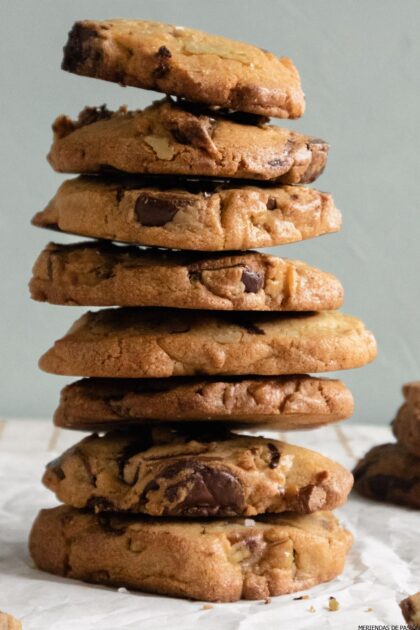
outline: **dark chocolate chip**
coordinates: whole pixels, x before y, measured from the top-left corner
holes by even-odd
[[[266,206],[268,210],[273,210],[277,208],[277,202],[275,198],[273,197],[269,197],[267,201]]]
[[[104,497],[99,496],[89,497],[85,507],[96,512],[104,512],[115,511],[115,505],[109,500]]]
[[[134,456],[147,450],[153,446],[154,444],[152,437],[152,433],[144,428],[142,431],[141,437],[138,436],[128,443],[119,454],[117,458],[118,472],[119,478],[126,483],[127,482],[124,476],[124,469],[129,460]],[[135,485],[138,479],[138,470],[134,480],[130,485]]]
[[[189,201],[185,198],[173,197],[169,198],[155,197],[147,193],[141,193],[137,199],[135,206],[135,214],[140,224],[149,227],[160,227],[171,221],[180,209],[188,205]]]
[[[169,501],[174,501],[180,488],[188,488],[188,494],[181,504],[169,509],[168,513],[175,515],[213,516],[217,514],[228,515],[234,515],[241,514],[244,506],[244,492],[240,480],[229,471],[224,469],[210,467],[198,461],[187,461],[181,460],[163,470],[160,476],[166,479],[171,479],[182,473],[184,479],[166,488],[166,496]]]
[[[245,293],[257,293],[263,287],[264,281],[264,275],[260,272],[254,271],[247,267],[245,267],[242,273],[241,280],[245,286]]]
[[[161,46],[158,50],[156,54],[159,57],[167,58],[171,58],[172,56],[172,54],[169,49],[165,46]]]
[[[280,459],[280,453],[278,449],[274,444],[270,443],[268,443],[268,448],[270,451],[270,458],[269,467],[273,469],[277,467],[279,465]]]

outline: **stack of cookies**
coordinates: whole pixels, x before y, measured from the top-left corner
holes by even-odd
[[[355,489],[363,496],[380,501],[403,505],[420,510],[420,381],[405,384],[402,389],[404,402],[398,410],[396,416],[391,425],[397,442],[378,445],[369,450],[357,465],[354,471],[355,483]]]
[[[296,118],[304,112],[304,97],[294,63],[255,47],[188,29],[148,21],[79,22],[72,28],[64,53],[63,69],[79,74],[171,94],[143,111],[108,111],[105,106],[85,109],[75,121],[63,115],[56,120],[49,162],[56,171],[82,175],[64,183],[46,209],[33,218],[36,226],[99,239],[72,245],[49,244],[36,261],[30,287],[33,298],[55,304],[109,307],[83,315],[40,360],[41,369],[56,374],[87,377],[64,388],[54,420],[57,426],[94,432],[49,465],[43,481],[65,505],[40,512],[31,531],[30,550],[36,563],[42,570],[88,581],[195,599],[229,601],[260,598],[297,591],[334,578],[341,572],[352,538],[330,511],[344,503],[353,483],[351,472],[317,453],[275,440],[247,435],[244,429],[270,426],[280,430],[311,428],[350,417],[353,407],[351,392],[339,381],[305,375],[361,366],[375,358],[375,340],[358,319],[338,313],[344,290],[335,277],[299,261],[287,260],[247,249],[280,245],[340,230],[341,218],[330,195],[299,185],[313,181],[324,170],[329,146],[322,140],[269,124],[267,117]]]

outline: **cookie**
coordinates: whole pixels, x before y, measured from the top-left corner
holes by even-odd
[[[75,122],[66,116],[60,116],[53,125],[54,139],[48,158],[55,171],[74,173],[102,173],[111,170],[140,174],[144,173],[267,180],[288,184],[311,182],[323,171],[327,160],[328,144],[323,140],[300,134],[289,129],[265,124],[243,124],[231,116],[205,110],[201,108],[177,104],[166,98],[141,111],[128,111],[123,107],[114,113],[104,108],[86,108]]]
[[[279,118],[297,118],[303,114],[305,105],[298,72],[290,59],[284,56],[280,58],[265,50],[248,44],[188,28],[149,21],[116,19],[103,21],[84,20],[74,24],[65,47],[62,69],[77,74],[111,81],[124,85],[149,89],[210,105]]]
[[[64,375],[132,378],[182,376],[209,374],[239,375],[243,374],[274,375],[332,371],[357,367],[370,361],[376,356],[376,344],[373,336],[359,320],[336,311],[322,311],[317,313],[299,314],[211,312],[198,312],[179,309],[121,308],[87,313],[74,323],[69,332],[41,357],[39,365],[44,371]]]
[[[341,573],[352,541],[352,535],[342,527],[331,512],[319,512],[308,515],[271,515],[261,520],[243,519],[191,521],[156,520],[139,517],[84,512],[67,506],[61,506],[39,512],[32,528],[29,545],[32,558],[40,569],[51,573],[85,581],[192,599],[227,602],[241,599],[259,599],[299,591],[333,579]]]
[[[46,208],[34,216],[32,225],[85,236],[137,244],[179,249],[208,251],[237,250],[281,245],[339,231],[341,227],[341,215],[329,194],[300,186],[266,187],[198,180],[179,180],[172,178],[141,177],[130,179],[101,178],[97,176],[71,179],[64,182]]]
[[[355,481],[355,489],[363,496],[380,501],[394,503],[420,509],[420,459],[407,452],[401,444],[395,443],[390,443],[373,447],[357,465],[353,472]]]
[[[407,451],[420,458],[420,406],[413,406],[406,402],[400,408],[392,424],[393,433],[399,442],[405,447]]]
[[[0,630],[22,630],[21,622],[11,615],[4,612],[0,611]]]
[[[205,427],[190,425],[187,429],[165,427],[143,428],[130,433],[114,432],[101,436],[94,434],[82,440],[48,465],[42,481],[55,494],[59,500],[73,507],[107,511],[141,513],[154,516],[205,517],[247,516],[288,511],[303,513],[334,509],[344,503],[353,483],[352,474],[340,465],[315,452],[279,441],[230,433],[223,427]]]
[[[265,377],[239,378],[207,378],[137,379],[85,379],[72,383],[62,390],[59,405],[54,416],[54,421],[57,426],[69,429],[96,431],[133,428],[145,424],[153,424],[157,421],[174,422],[208,421],[229,423],[271,425],[278,430],[299,430],[313,428],[348,418],[352,415],[354,406],[352,394],[340,380],[320,379],[307,376],[269,378]]]
[[[420,630],[420,592],[419,592],[406,598],[400,602],[401,610],[404,618],[407,623],[410,630]]]
[[[319,270],[299,261],[293,261],[255,252],[229,255],[208,255],[167,251],[146,250],[131,246],[119,246],[104,242],[83,243],[69,245],[49,244],[43,251],[34,265],[30,288],[32,299],[56,304],[94,306],[158,306],[194,309],[227,310],[309,311],[339,308],[343,301],[343,289],[340,283],[333,275]]]

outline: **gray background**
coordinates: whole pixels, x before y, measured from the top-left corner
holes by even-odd
[[[140,107],[149,103],[155,94],[71,75],[60,71],[61,50],[73,21],[86,18],[137,17],[191,26],[247,41],[293,58],[300,72],[307,97],[307,112],[302,120],[287,124],[298,130],[326,138],[332,145],[328,169],[314,186],[331,191],[344,216],[344,232],[275,250],[279,254],[299,258],[337,274],[346,289],[345,311],[360,316],[376,334],[380,349],[377,361],[368,367],[340,374],[356,394],[356,422],[388,423],[400,401],[400,384],[420,377],[419,287],[419,170],[420,128],[419,121],[420,1],[367,0],[361,1],[200,0],[15,0],[1,3],[0,19],[1,107],[1,243],[0,414],[18,417],[50,416],[56,404],[59,390],[68,380],[37,371],[36,360],[82,311],[30,302],[26,289],[31,267],[42,246],[55,234],[29,227],[30,217],[47,203],[63,178],[52,171],[45,160],[51,138],[50,126],[57,113],[76,114],[87,104]]]

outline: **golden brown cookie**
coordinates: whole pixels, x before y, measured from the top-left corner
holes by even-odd
[[[352,541],[352,535],[342,527],[331,512],[319,512],[308,515],[271,515],[257,520],[241,519],[193,521],[155,520],[139,517],[105,514],[96,515],[65,506],[40,511],[32,527],[29,544],[31,556],[40,569],[51,573],[85,581],[192,599],[229,602],[241,599],[260,599],[302,590],[333,579],[342,572],[346,556]]]
[[[173,428],[162,426],[138,429],[134,432],[112,432],[101,436],[94,434],[82,440],[49,464],[43,478],[44,484],[55,493],[59,500],[74,507],[106,511],[141,513],[153,516],[204,517],[248,516],[289,511],[304,513],[334,509],[345,502],[353,484],[352,474],[340,465],[313,451],[275,440],[229,433],[223,426],[215,427],[191,425],[185,428]]]
[[[11,615],[7,613],[0,611],[0,630],[22,630],[21,622]]]
[[[231,116],[210,112],[199,107],[185,104],[176,104],[169,99],[164,99],[141,111],[128,111],[124,107],[113,113],[105,108],[86,108],[75,122],[66,116],[60,116],[53,125],[54,139],[48,158],[53,168],[59,172],[78,173],[101,173],[115,169],[124,173],[199,176],[267,180],[288,184],[312,182],[324,170],[329,147],[325,141],[282,128],[265,124],[245,124],[238,122]]]
[[[64,375],[132,378],[182,376],[205,374],[239,375],[243,374],[274,375],[332,371],[363,366],[377,355],[375,339],[359,320],[336,311],[322,311],[317,313],[299,314],[188,311],[180,309],[122,308],[88,312],[75,322],[67,334],[41,357],[39,365],[44,371]]]
[[[189,28],[150,21],[113,19],[104,21],[83,20],[74,24],[65,47],[62,68],[77,74],[111,81],[124,85],[139,87],[174,95],[202,103],[251,113],[284,118],[297,118],[304,113],[304,95],[301,88],[299,75],[291,60],[285,56],[280,58],[261,48]]]
[[[400,606],[403,616],[408,625],[409,630],[420,630],[420,591],[400,601]]]
[[[390,443],[373,447],[359,462],[353,472],[355,481],[355,490],[364,496],[375,500],[403,505],[414,508],[420,509],[420,459],[409,453],[400,443]]]
[[[35,226],[92,237],[141,245],[151,245],[176,249],[189,249],[205,251],[244,250],[256,247],[273,247],[339,231],[341,227],[341,213],[335,206],[330,194],[299,186],[254,186],[214,181],[182,180],[172,178],[140,177],[132,179],[94,176],[71,179],[64,182],[46,208],[34,216],[32,222]]]
[[[32,298],[54,304],[94,306],[157,306],[208,310],[309,311],[339,308],[343,301],[343,288],[339,281],[331,274],[319,270],[299,261],[293,261],[255,252],[226,255],[197,254],[119,246],[104,242],[87,242],[70,245],[49,244],[40,255],[34,265],[30,288]]]
[[[128,379],[85,379],[72,383],[62,390],[59,405],[54,416],[55,425],[69,429],[99,431],[134,428],[139,425],[161,422],[209,421],[248,425],[248,424],[271,425],[278,430],[309,429],[348,418],[352,415],[354,406],[352,394],[341,381],[303,376],[277,377],[255,377],[249,378],[210,378]]]

